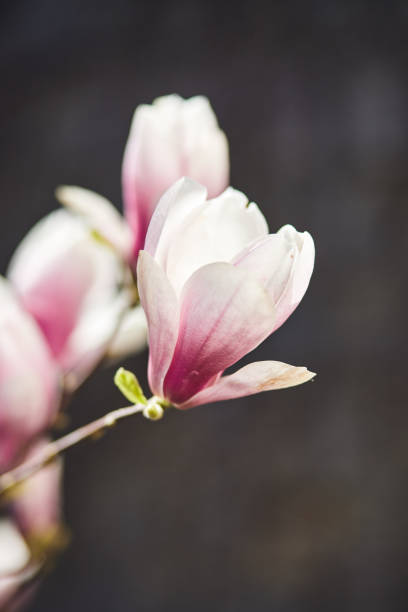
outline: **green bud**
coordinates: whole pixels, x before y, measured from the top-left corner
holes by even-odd
[[[114,382],[119,389],[122,393],[131,403],[136,404],[147,404],[147,400],[135,375],[131,372],[121,367],[117,371],[114,377]]]
[[[144,417],[154,421],[159,420],[163,417],[164,411],[163,407],[158,403],[148,403],[148,405],[144,408],[143,413]]]

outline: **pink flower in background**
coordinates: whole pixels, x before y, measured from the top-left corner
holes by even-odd
[[[116,256],[106,246],[99,244],[91,238],[88,230],[80,220],[69,212],[61,210],[52,213],[36,224],[19,245],[9,266],[8,276],[28,313],[35,319],[47,342],[52,355],[64,374],[70,374],[72,386],[75,386],[85,378],[103,354],[115,331],[120,313],[124,306],[124,295],[120,295],[117,288],[121,277],[121,269]]]
[[[82,188],[65,186],[57,189],[57,197],[62,203],[84,216],[89,224],[110,242],[123,257],[131,263],[135,262],[139,251],[143,246],[147,229],[155,207],[163,192],[182,176],[189,176],[205,185],[212,198],[222,192],[229,183],[229,166],[228,143],[224,133],[219,128],[216,117],[206,97],[198,96],[185,100],[176,94],[157,98],[152,105],[140,105],[135,112],[123,159],[122,180],[125,221],[109,201],[93,192]]]
[[[31,316],[24,310],[7,281],[0,279],[0,473],[9,469],[23,447],[32,437],[37,435],[50,425],[58,408],[60,391],[59,386],[59,372],[43,336]]]
[[[29,601],[37,586],[37,582],[32,582],[49,559],[65,543],[64,530],[61,526],[61,483],[62,461],[57,460],[29,478],[15,491],[7,508],[8,512],[0,520],[0,608],[17,610]],[[48,441],[44,440],[38,443],[26,454],[25,459],[32,459],[35,455]],[[28,581],[32,585],[27,589]]]
[[[144,249],[138,257],[138,286],[141,300],[148,322],[150,351],[149,362],[149,384],[155,395],[182,409],[205,403],[252,394],[266,390],[293,386],[311,379],[315,375],[304,368],[271,361],[253,363],[228,376],[222,376],[224,371],[257,346],[285,321],[299,303],[307,289],[314,265],[314,243],[308,232],[300,233],[290,226],[285,226],[277,234],[269,234],[265,219],[254,203],[249,204],[245,195],[230,188],[213,200],[206,201],[206,188],[188,179],[181,179],[164,194],[151,220]]]
[[[12,498],[11,509],[21,531],[29,542],[34,542],[36,546],[54,546],[53,538],[59,534],[62,520],[62,493],[61,488],[62,466],[62,459],[58,458],[34,474],[20,485],[16,496]],[[23,460],[32,461],[37,453],[41,452],[50,440],[42,439],[29,448]]]

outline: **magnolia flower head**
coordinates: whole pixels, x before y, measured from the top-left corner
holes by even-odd
[[[256,205],[249,202],[244,194],[228,187],[219,197],[207,201],[206,188],[189,179],[181,179],[164,194],[152,218],[147,234],[144,250],[140,252],[137,271],[139,295],[148,321],[150,351],[149,360],[149,384],[154,395],[182,409],[209,402],[256,393],[260,391],[297,385],[310,379],[315,375],[302,367],[295,367],[278,362],[254,362],[229,376],[222,376],[224,371],[257,346],[284,322],[300,302],[308,286],[314,263],[314,245],[310,234],[297,232],[292,226],[286,226],[275,234],[269,234],[265,219]]]
[[[113,205],[105,198],[91,191],[77,187],[65,186],[57,189],[57,197],[62,203],[83,216],[89,225],[114,246],[118,253],[133,266],[136,261],[138,252],[143,246],[150,219],[161,196],[176,180],[186,175],[204,184],[211,196],[216,196],[227,186],[229,178],[229,162],[228,143],[207,98],[199,95],[185,100],[176,94],[157,98],[152,105],[143,104],[136,108],[125,150],[122,169],[122,182],[125,220],[121,217]]]
[[[9,266],[8,275],[17,292],[26,311],[32,315],[42,332],[52,355],[64,374],[68,374],[75,385],[83,380],[103,354],[116,328],[118,316],[124,305],[124,296],[118,294],[118,284],[120,280],[120,266],[115,254],[92,238],[88,230],[79,219],[67,211],[59,210],[50,214],[36,224],[26,236],[16,250]]]
[[[35,588],[37,583],[32,581],[46,565],[56,552],[66,544],[65,530],[61,523],[61,474],[62,462],[59,460],[45,467],[11,492],[6,515],[0,519],[0,608],[14,606],[6,609],[18,610],[21,604],[28,600],[31,589],[27,589],[28,581]],[[46,440],[42,440],[31,448],[24,458],[30,460],[47,444]]]
[[[216,196],[227,186],[229,177],[228,144],[225,135],[219,128],[216,117],[207,99],[203,96],[196,96],[186,100],[177,95],[159,97],[150,105],[140,105],[135,111],[125,151],[122,172],[123,197],[126,217],[132,230],[134,239],[133,250],[135,254],[142,248],[150,219],[161,196],[176,180],[184,176],[189,176],[205,185],[211,196]]]

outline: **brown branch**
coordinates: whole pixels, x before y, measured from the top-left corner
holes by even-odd
[[[84,440],[93,436],[114,425],[117,421],[132,415],[142,412],[146,407],[144,404],[139,404],[121,408],[111,412],[100,418],[48,444],[32,457],[4,474],[0,475],[0,495],[38,471],[62,452]]]

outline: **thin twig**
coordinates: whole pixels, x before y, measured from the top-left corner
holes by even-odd
[[[18,484],[30,476],[38,471],[65,450],[94,435],[114,425],[117,421],[132,415],[142,412],[146,407],[144,404],[136,404],[115,410],[92,422],[75,430],[55,441],[51,442],[44,447],[32,457],[15,468],[1,475],[0,476],[0,495],[10,488]]]

